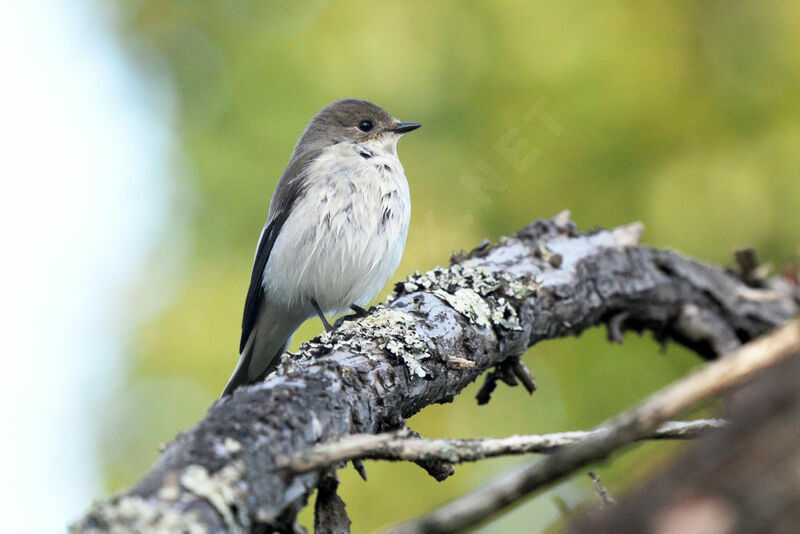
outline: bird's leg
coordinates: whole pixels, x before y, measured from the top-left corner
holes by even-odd
[[[370,313],[365,309],[355,304],[351,304],[350,308],[354,313],[355,311],[355,316],[360,318],[365,317]]]
[[[316,313],[322,322],[326,332],[331,332],[334,328],[327,320],[316,300],[317,299],[311,298],[310,301]]]

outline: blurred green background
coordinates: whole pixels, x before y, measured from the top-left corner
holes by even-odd
[[[425,127],[400,141],[399,150],[411,188],[413,207],[407,248],[396,277],[447,263],[450,252],[509,234],[533,220],[569,208],[582,229],[643,221],[647,245],[675,248],[708,262],[730,264],[732,250],[750,244],[776,265],[796,255],[800,234],[800,3],[771,1],[713,2],[406,2],[388,3],[117,0],[119,38],[144,75],[168,79],[175,91],[177,112],[171,221],[129,301],[143,319],[130,345],[126,383],[101,409],[103,462],[108,492],[120,490],[139,479],[157,457],[157,446],[197,421],[219,394],[236,361],[242,307],[254,249],[274,187],[306,122],[326,103],[346,96],[372,100],[403,120],[422,122]],[[599,330],[577,339],[552,341],[533,348],[525,357],[541,388],[530,398],[522,390],[500,387],[489,406],[476,406],[474,385],[451,405],[431,407],[412,419],[411,426],[427,437],[500,436],[587,428],[695,367],[697,358],[674,346],[663,353],[651,339],[628,336],[623,346],[611,346]],[[526,459],[516,458],[459,466],[455,476],[439,485],[412,464],[367,463],[368,484],[344,469],[341,490],[357,533],[421,514]],[[559,518],[559,503],[572,507],[595,500],[588,477],[579,476],[522,505],[480,532],[541,532]],[[677,449],[664,443],[639,446],[596,470],[613,495],[619,496]],[[295,345],[321,331],[319,321],[308,321],[295,336]]]

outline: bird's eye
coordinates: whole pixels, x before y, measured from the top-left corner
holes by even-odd
[[[373,125],[372,121],[368,120],[363,120],[358,123],[358,128],[363,132],[368,132],[372,130],[373,129]]]

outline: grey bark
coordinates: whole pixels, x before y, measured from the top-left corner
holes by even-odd
[[[563,213],[552,220],[539,220],[496,245],[483,244],[470,253],[455,255],[453,266],[415,275],[398,284],[390,303],[372,310],[371,315],[307,342],[296,355],[284,356],[276,375],[259,384],[243,388],[215,403],[202,421],[172,441],[151,471],[132,490],[95,505],[71,530],[75,532],[139,532],[144,531],[225,532],[292,531],[294,519],[322,478],[322,472],[295,473],[274,467],[277,459],[350,434],[383,432],[402,427],[404,420],[430,404],[447,402],[486,371],[542,340],[575,335],[592,326],[607,325],[611,339],[620,339],[622,330],[651,330],[658,341],[674,340],[710,359],[770,330],[800,312],[797,288],[779,281],[759,283],[765,287],[750,287],[733,274],[688,259],[674,252],[637,246],[641,225],[581,234]]]

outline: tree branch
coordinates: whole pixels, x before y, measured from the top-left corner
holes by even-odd
[[[796,319],[774,332],[744,346],[736,351],[673,383],[653,394],[636,406],[597,426],[590,437],[574,445],[566,447],[543,460],[504,475],[477,489],[444,505],[422,518],[387,529],[384,534],[440,534],[461,532],[480,523],[505,508],[590,463],[607,457],[615,451],[649,434],[665,420],[676,416],[702,401],[740,384],[762,370],[800,351],[800,319]]]
[[[676,457],[633,491],[620,497],[618,506],[575,515],[566,531],[572,534],[648,534],[797,532],[800,521],[800,478],[797,473],[800,462],[800,352],[766,369],[731,394],[725,396],[724,409],[729,418],[725,427],[685,449]]]
[[[322,478],[318,471],[295,474],[275,466],[276,456],[292,457],[302,450],[352,434],[373,434],[403,427],[405,419],[431,404],[449,401],[484,372],[542,340],[574,335],[626,313],[614,323],[616,330],[652,330],[659,341],[674,340],[710,359],[762,334],[798,313],[797,288],[789,284],[766,284],[764,289],[752,288],[722,270],[688,260],[674,252],[638,247],[641,224],[581,234],[564,213],[551,220],[540,220],[494,246],[484,246],[455,258],[453,266],[410,276],[399,284],[388,305],[372,309],[370,315],[304,344],[296,355],[284,355],[276,374],[263,383],[243,388],[214,404],[202,421],[172,441],[151,471],[130,491],[97,504],[71,530],[75,532],[205,531],[210,532],[249,532],[257,528],[290,531],[295,517]]]
[[[428,461],[437,460],[455,463],[472,462],[494,457],[534,453],[552,453],[568,445],[572,445],[597,436],[604,431],[596,429],[588,431],[575,431],[536,435],[518,435],[505,438],[443,439],[428,440],[408,437],[403,430],[379,434],[359,434],[346,437],[339,441],[323,444],[301,452],[292,459],[276,457],[276,465],[299,473],[326,468],[354,458],[397,461]],[[664,423],[651,433],[638,439],[643,440],[693,439],[711,430],[722,428],[725,424],[723,419],[701,419],[692,421],[675,421]]]

